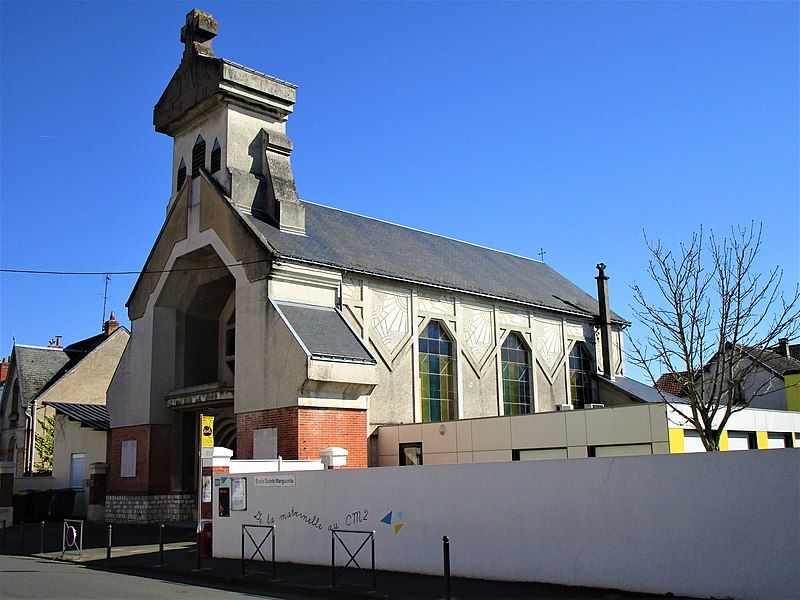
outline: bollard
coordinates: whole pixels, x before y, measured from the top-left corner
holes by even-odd
[[[24,541],[25,523],[23,520],[20,524],[20,550],[22,551],[24,547]]]
[[[0,543],[2,548],[5,548],[6,538],[6,520],[3,520],[2,540]]]
[[[107,542],[106,565],[110,565],[111,556],[112,550],[112,526],[108,524],[107,529]]]
[[[41,521],[40,528],[40,554],[44,554],[44,548],[45,526],[45,521]]]
[[[444,567],[445,589],[445,598],[448,600],[451,598],[450,564],[450,555],[449,540],[448,536],[443,536],[442,540],[443,542],[443,561]]]
[[[202,532],[198,531],[196,539],[196,570],[199,571],[201,570],[201,544]]]
[[[159,566],[164,566],[164,553],[163,555],[164,550],[163,539],[164,525],[162,522],[159,526]]]
[[[371,556],[372,578],[372,592],[376,591],[376,586],[375,563],[375,540],[374,536],[376,532],[373,530],[370,537],[371,543]]]

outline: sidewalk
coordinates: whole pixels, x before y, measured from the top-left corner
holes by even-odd
[[[337,581],[336,587],[331,587],[331,567],[285,563],[276,563],[276,578],[271,580],[271,565],[267,563],[252,563],[249,568],[261,571],[242,576],[240,560],[209,558],[202,559],[200,572],[196,570],[195,535],[193,528],[170,526],[164,528],[164,566],[159,565],[158,527],[154,525],[112,525],[112,556],[109,562],[106,558],[107,527],[103,524],[85,524],[83,553],[79,556],[73,551],[62,557],[62,522],[46,523],[44,530],[44,552],[40,552],[42,531],[39,524],[26,525],[21,545],[19,525],[8,528],[2,553],[31,555],[43,558],[76,562],[86,567],[211,587],[258,594],[286,594],[306,598],[369,598],[434,600],[445,596],[445,583],[443,577],[438,577],[376,570],[376,591],[371,591],[371,573],[367,570],[348,569]],[[523,599],[630,600],[636,598],[663,598],[658,596],[617,591],[531,583],[512,583],[471,579],[453,578],[451,582],[452,597],[459,599]]]

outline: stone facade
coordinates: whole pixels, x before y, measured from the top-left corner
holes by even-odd
[[[187,493],[172,493],[170,494],[138,495],[107,495],[105,500],[106,520],[112,523],[147,523],[184,521],[192,519],[197,507],[197,498],[195,494]]]

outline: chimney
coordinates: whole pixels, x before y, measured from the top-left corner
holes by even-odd
[[[613,373],[611,355],[611,327],[609,319],[608,284],[608,278],[605,274],[606,265],[603,263],[597,263],[598,275],[596,278],[597,284],[599,310],[599,315],[598,324],[600,328],[601,338],[603,370],[603,376],[609,380],[613,380]]]
[[[103,333],[107,336],[109,336],[116,331],[119,327],[119,322],[116,320],[114,312],[112,311],[108,320],[104,323],[103,328]]]
[[[786,357],[790,357],[789,340],[788,338],[781,338],[778,340],[779,348],[779,355]]]
[[[7,358],[3,358],[0,364],[0,385],[6,381],[8,372],[9,364]]]
[[[62,336],[59,335],[54,337],[54,338],[49,340],[49,347],[52,348],[62,348]]]

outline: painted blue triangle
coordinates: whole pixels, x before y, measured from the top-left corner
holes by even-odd
[[[383,522],[387,524],[391,524],[392,515],[392,511],[390,511],[386,516],[381,519],[381,522]]]

